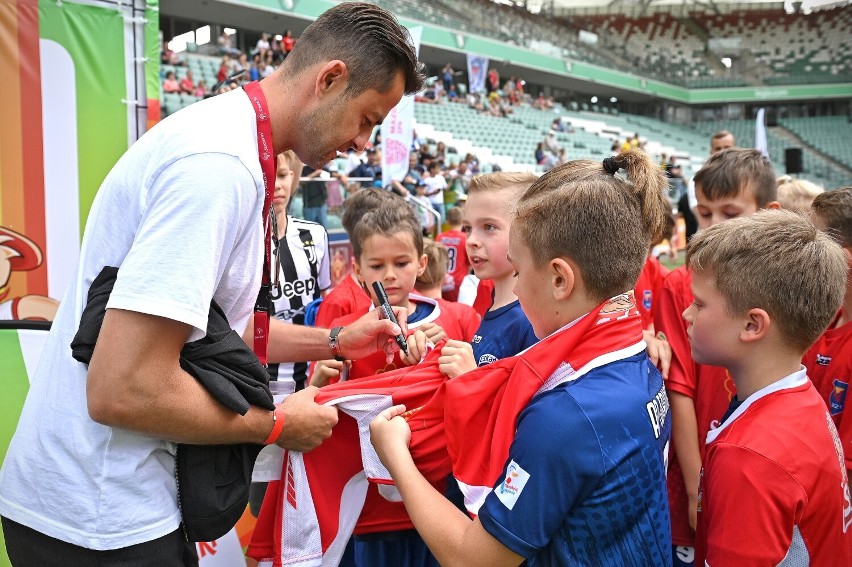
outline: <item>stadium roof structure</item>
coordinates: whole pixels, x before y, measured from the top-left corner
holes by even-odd
[[[590,9],[602,13],[618,12],[627,10],[631,12],[642,12],[652,8],[664,10],[668,7],[673,9],[686,7],[691,10],[713,11],[717,13],[726,12],[732,9],[741,10],[755,9],[759,10],[774,9],[783,9],[789,13],[801,11],[807,13],[813,9],[828,6],[848,4],[849,0],[513,0],[493,0],[499,3],[522,5],[535,12],[553,9],[566,13],[576,10],[588,12]]]

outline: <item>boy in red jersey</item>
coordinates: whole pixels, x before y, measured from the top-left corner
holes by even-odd
[[[716,428],[709,432],[699,484],[696,565],[852,565],[852,508],[843,454],[835,427],[820,396],[800,362],[802,355],[831,321],[843,299],[846,283],[847,260],[840,246],[800,215],[787,211],[764,211],[701,231],[691,239],[686,262],[693,269],[692,286],[694,301],[683,313],[695,363],[724,366],[732,376],[737,392]],[[808,266],[808,270],[790,270],[790,266]]]
[[[838,429],[846,459],[847,474],[852,468],[852,418],[845,409],[849,384],[852,379],[852,272],[848,273],[844,303],[828,329],[808,351],[803,359],[810,378],[828,405],[830,413]],[[836,239],[843,248],[847,261],[852,269],[852,186],[823,193],[817,196],[812,206],[815,224]]]
[[[359,284],[356,277],[352,274],[347,276],[336,285],[332,289],[320,304],[316,320],[316,326],[323,327],[331,327],[331,322],[340,317],[355,312],[363,312],[371,306],[370,296]],[[382,207],[399,207],[401,211],[411,210],[402,198],[393,193],[376,188],[366,188],[358,191],[344,201],[344,210],[341,221],[343,226],[347,233],[351,237],[356,224],[367,212]]]
[[[672,357],[666,385],[672,410],[672,455],[669,460],[668,487],[672,520],[673,557],[675,565],[692,565],[694,556],[694,533],[696,522],[698,481],[707,433],[719,425],[719,420],[736,392],[731,376],[724,367],[702,365],[693,361],[682,313],[693,301],[691,286],[692,276],[685,265],[671,272],[664,282],[654,309],[654,323],[657,331],[663,333],[671,347]],[[729,219],[752,214],[763,208],[777,208],[775,175],[768,160],[755,150],[732,148],[713,155],[695,176],[699,228],[705,229]]]
[[[447,219],[450,229],[438,235],[435,240],[442,244],[448,252],[449,264],[447,271],[447,285],[442,288],[443,298],[450,301],[457,301],[459,288],[463,279],[470,271],[470,265],[465,248],[466,244],[466,235],[462,231],[463,213],[461,208],[453,207],[447,211]]]
[[[441,336],[461,341],[469,341],[476,323],[472,309],[467,311],[472,321],[458,321],[457,313],[443,310],[439,301],[413,293],[416,279],[428,266],[419,222],[407,211],[390,207],[382,207],[366,213],[358,222],[351,234],[355,257],[354,274],[361,286],[370,291],[372,305],[379,306],[371,285],[378,280],[382,283],[392,306],[408,308],[408,329],[424,332],[409,337],[409,356],[395,355],[391,359],[383,352],[351,361],[348,371],[349,380],[369,377],[419,361],[425,349],[425,337]],[[412,567],[436,565],[435,560],[413,527],[402,503],[388,501],[380,495],[376,485],[370,484],[364,506],[355,528],[355,564],[379,567],[403,565]],[[319,386],[342,379],[344,363],[336,360],[318,361],[311,380],[312,385]],[[363,316],[371,306],[333,320],[331,327],[345,326]],[[445,482],[441,482],[436,486],[443,491]]]

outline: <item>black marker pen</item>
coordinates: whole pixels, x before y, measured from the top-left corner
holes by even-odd
[[[387,319],[401,328],[397,319],[389,302],[389,299],[383,285],[380,281],[375,281],[372,285],[373,288],[380,305],[379,306],[383,311]],[[409,352],[405,336],[401,333],[395,336],[395,339],[401,350],[408,356]]]

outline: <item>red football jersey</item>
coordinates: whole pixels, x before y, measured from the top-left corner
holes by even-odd
[[[652,312],[653,303],[657,300],[664,279],[670,273],[669,269],[662,265],[656,257],[650,254],[647,259],[634,289],[634,293],[638,310],[642,319],[643,329],[647,329],[654,323]]]
[[[365,503],[354,532],[358,534],[383,532],[397,530],[413,529],[413,525],[402,502],[391,502],[381,496],[376,485],[371,483],[368,489]],[[416,296],[409,296],[412,302],[429,302],[435,305],[432,313],[423,319],[409,325],[409,329],[414,329],[427,322],[435,323],[442,327],[449,338],[469,342],[478,327],[478,318],[472,308],[464,305],[451,304],[461,309],[444,310],[443,306],[450,302],[438,301]],[[393,361],[388,364],[384,352],[380,351],[372,355],[353,361],[347,379],[352,380],[369,377],[404,367],[398,353],[394,357]],[[333,321],[332,326],[345,326],[367,313],[366,309]],[[445,486],[445,480],[432,484],[443,494]]]
[[[847,416],[848,412],[844,411],[849,385],[852,378],[852,321],[839,327],[835,327],[836,321],[806,353],[803,359],[809,377],[828,406],[829,412],[838,430],[846,460],[846,468],[852,471],[852,417]]]
[[[373,303],[369,295],[356,281],[351,275],[346,277],[332,289],[319,305],[315,326],[323,328],[330,328],[334,320],[346,315],[353,313],[365,314]]]
[[[444,245],[448,252],[449,260],[447,275],[451,277],[454,282],[454,288],[450,290],[443,290],[442,293],[444,299],[451,301],[457,301],[459,287],[463,279],[470,271],[470,264],[466,252],[466,236],[462,231],[456,230],[449,230],[440,234],[436,237],[436,241]]]
[[[695,404],[699,449],[703,459],[707,433],[718,425],[736,391],[733,381],[725,368],[696,364],[691,358],[691,349],[687,334],[688,325],[681,315],[694,299],[691,290],[691,273],[682,265],[670,273],[664,281],[658,298],[654,303],[654,322],[656,330],[664,333],[672,349],[672,360],[666,384],[666,389],[692,398]],[[670,453],[667,480],[669,495],[673,544],[683,546],[694,546],[694,535],[689,526],[688,499],[680,466],[672,444]],[[672,425],[675,429],[678,425],[673,417]]]
[[[718,429],[709,434],[700,486],[695,565],[747,565],[777,565],[781,563],[795,565],[852,565],[852,509],[846,471],[836,429],[819,394],[801,370],[751,395]]]

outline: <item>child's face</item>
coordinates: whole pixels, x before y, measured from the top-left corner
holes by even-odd
[[[466,249],[469,260],[476,276],[481,279],[501,279],[510,276],[514,270],[507,258],[511,220],[510,214],[506,209],[507,189],[497,191],[489,191],[470,194],[464,207],[464,218],[461,229],[467,234]]]
[[[381,281],[385,288],[391,305],[408,307],[408,294],[413,290],[416,278],[426,269],[427,258],[425,254],[418,256],[412,235],[404,231],[387,236],[379,234],[372,235],[364,242],[361,255],[354,266],[355,275],[369,292],[374,304],[379,305],[371,285],[376,281]]]
[[[716,200],[710,200],[705,197],[701,187],[697,184],[696,189],[697,204],[696,209],[698,225],[700,229],[708,228],[730,219],[738,217],[751,215],[759,210],[753,191],[748,187],[741,189],[737,195]]]
[[[738,337],[741,330],[741,319],[730,314],[726,299],[716,287],[711,274],[701,273],[693,273],[691,288],[695,299],[682,314],[688,325],[687,333],[690,341],[692,357],[695,363],[728,367],[737,357],[739,342]]]
[[[273,207],[277,215],[282,213],[286,208],[290,198],[294,172],[291,170],[288,161],[281,159],[279,163],[276,174],[275,189],[273,196]]]
[[[546,266],[540,267],[535,265],[528,247],[522,243],[517,231],[513,231],[508,251],[509,258],[517,276],[514,287],[514,293],[518,298],[524,313],[532,325],[536,337],[543,338],[560,328],[562,324],[551,316],[555,311],[549,301],[553,297],[550,293],[551,278]]]

